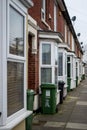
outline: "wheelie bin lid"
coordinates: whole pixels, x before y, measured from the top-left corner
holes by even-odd
[[[56,89],[58,87],[54,84],[50,83],[42,83],[40,87],[43,88],[52,88]]]
[[[34,95],[34,93],[35,93],[33,89],[27,89],[27,95]]]

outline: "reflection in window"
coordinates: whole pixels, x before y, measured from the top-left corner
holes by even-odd
[[[49,44],[43,44],[42,47],[42,64],[51,64],[51,45]]]
[[[59,62],[58,60],[59,65],[59,69],[58,70],[59,76],[62,76],[63,74],[63,53],[59,53]]]
[[[55,45],[55,65],[58,65],[58,49]]]
[[[10,10],[9,14],[10,12],[9,23],[10,30],[8,31],[10,31],[9,36],[9,41],[10,39],[9,45],[9,49],[10,53],[16,55],[20,56],[24,56],[24,16],[22,15],[12,7],[10,5]]]
[[[22,63],[20,63],[8,61],[7,64],[7,100],[8,110],[8,114],[7,112],[8,116],[9,116],[13,114],[23,108],[24,108],[24,64]]]
[[[52,83],[52,72],[51,68],[41,68],[41,83]]]
[[[70,57],[67,57],[67,77],[71,77],[71,68]]]
[[[55,71],[55,84],[59,83],[58,82],[58,68],[56,66]]]

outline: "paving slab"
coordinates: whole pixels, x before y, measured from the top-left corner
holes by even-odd
[[[63,102],[63,104],[59,104],[58,108],[58,112],[52,115],[50,114],[42,114],[40,113],[35,116],[33,120],[33,125],[32,130],[49,130],[47,129],[52,130],[87,130],[87,79],[83,81],[82,81],[78,87],[73,90],[69,92],[67,96]]]
[[[68,124],[67,122],[66,128],[71,128],[76,129],[80,130],[79,129],[83,130],[87,130],[87,124],[77,123],[73,123],[69,122]]]

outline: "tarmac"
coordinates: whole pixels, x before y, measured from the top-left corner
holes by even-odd
[[[54,114],[43,114],[39,113],[35,115],[33,119],[32,130],[87,130],[87,78],[81,82],[80,85],[71,91],[69,92],[68,93],[65,99],[64,101],[63,99],[63,104],[59,104],[58,107],[58,112]]]

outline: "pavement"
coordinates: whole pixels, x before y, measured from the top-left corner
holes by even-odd
[[[78,87],[73,90],[67,93],[69,94],[67,96],[64,101],[63,99],[63,104],[59,104],[58,108],[58,112],[54,114],[43,114],[39,113],[34,116],[33,121],[32,130],[87,130],[87,77],[86,79],[82,81]]]

